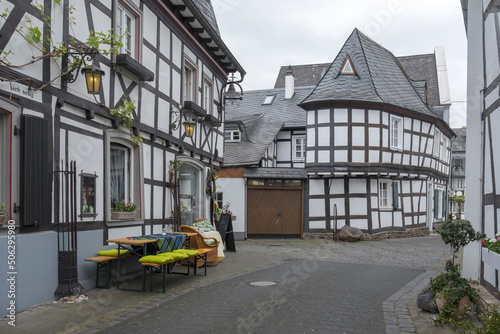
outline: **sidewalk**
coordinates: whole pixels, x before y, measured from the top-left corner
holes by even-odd
[[[454,332],[447,326],[435,327],[429,314],[418,309],[415,302],[416,296],[429,281],[430,277],[441,267],[441,257],[448,255],[448,248],[439,246],[432,237],[410,239],[352,243],[337,243],[321,241],[283,240],[256,240],[238,241],[236,245],[238,252],[225,252],[226,257],[217,266],[209,265],[207,276],[202,276],[203,270],[198,271],[198,276],[170,275],[167,279],[167,290],[165,294],[122,291],[113,286],[109,289],[94,289],[84,292],[89,299],[80,303],[68,304],[57,302],[44,304],[16,314],[16,327],[9,326],[6,318],[0,320],[0,333],[96,333],[106,328],[201,287],[208,287],[213,284],[249,274],[267,267],[272,267],[291,259],[304,258],[313,254],[327,254],[329,260],[342,262],[355,261],[361,263],[392,261],[394,265],[403,265],[426,269],[427,270],[389,298],[382,304],[387,333],[419,333],[423,334],[440,333],[446,334]],[[409,248],[408,244],[423,248],[414,256],[404,250]],[[130,286],[139,286],[142,278],[137,278],[128,282]],[[154,290],[159,290],[161,286],[159,275],[154,282]],[[398,259],[389,257],[398,255]],[[373,259],[369,258],[367,254],[371,254]]]

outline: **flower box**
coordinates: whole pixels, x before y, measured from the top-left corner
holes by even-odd
[[[136,215],[136,214],[135,210],[134,212],[112,212],[111,215],[111,219],[114,220],[131,220],[135,219]]]
[[[500,254],[494,252],[486,248],[482,247],[482,259],[484,263],[484,280],[496,288],[496,271],[500,271]]]
[[[0,213],[0,226],[4,226],[3,225],[6,220],[6,216],[7,217],[5,213]]]

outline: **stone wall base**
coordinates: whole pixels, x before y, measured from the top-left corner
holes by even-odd
[[[425,227],[410,229],[403,231],[387,231],[375,233],[373,234],[363,233],[360,240],[365,241],[371,241],[387,239],[402,238],[407,238],[424,236],[428,236],[430,233],[429,228]],[[303,237],[304,240],[333,240],[333,232],[325,233],[312,233],[304,232]]]

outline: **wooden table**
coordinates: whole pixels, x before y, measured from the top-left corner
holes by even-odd
[[[116,278],[117,280],[117,289],[119,289],[120,281],[120,260],[121,256],[120,252],[122,245],[138,246],[143,248],[143,252],[142,257],[147,255],[147,249],[146,245],[149,243],[153,243],[157,241],[153,239],[139,239],[121,238],[116,239],[111,239],[105,240],[109,243],[114,243],[118,244],[117,272]],[[138,252],[132,251],[132,252],[139,256],[141,256]],[[144,292],[145,287],[143,283],[142,292]],[[124,246],[123,249],[127,249]],[[125,290],[127,289],[122,289]],[[136,290],[131,290],[134,291]]]

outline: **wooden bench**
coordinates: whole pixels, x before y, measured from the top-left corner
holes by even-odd
[[[104,288],[109,289],[109,287],[111,279],[111,261],[118,259],[118,257],[116,256],[97,256],[93,257],[85,258],[85,261],[89,262],[93,262],[97,264],[96,279],[96,288]],[[108,269],[108,279],[106,284],[102,286],[99,286],[99,273],[101,269],[106,268],[107,265]],[[131,255],[129,254],[124,254],[120,256],[123,258]]]
[[[159,267],[163,274],[163,281],[162,292],[165,293],[166,287],[166,275],[168,271],[166,266],[169,264],[182,261],[186,259],[177,259],[179,260],[174,260],[161,263],[151,263],[145,262],[141,263],[144,267],[143,273],[142,290],[144,293],[145,289],[146,272],[147,268],[155,267]],[[200,259],[204,261],[205,273],[205,277],[207,273],[207,254],[214,249],[196,249],[200,254],[190,256],[189,258],[194,258],[194,274],[196,275],[197,264],[197,260]],[[152,273],[150,273],[150,292],[152,292]],[[189,275],[190,260],[188,263],[188,271],[187,275]]]

